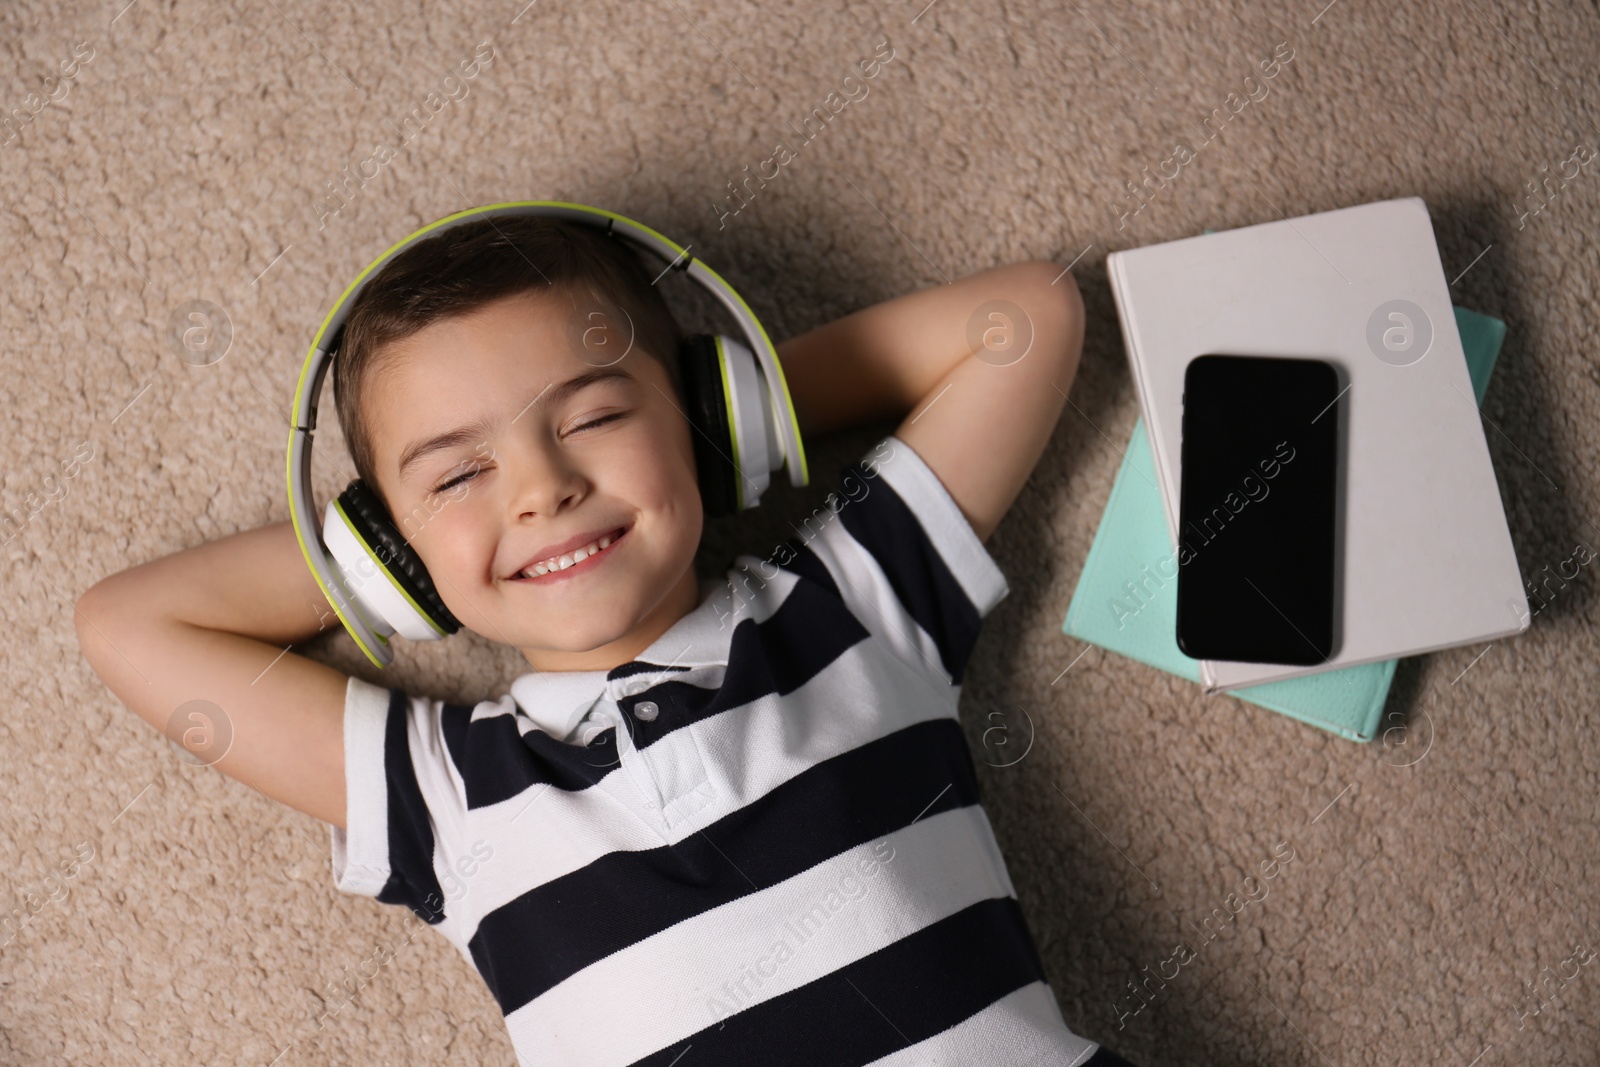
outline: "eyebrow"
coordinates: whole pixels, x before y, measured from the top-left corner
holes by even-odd
[[[423,459],[436,452],[455,448],[472,441],[487,438],[495,428],[496,420],[491,416],[484,416],[470,423],[412,443],[402,452],[399,463],[399,477],[403,479],[409,470]],[[533,405],[542,400],[550,404],[561,404],[586,388],[609,381],[634,382],[633,376],[618,368],[601,368],[546,387],[510,421],[514,422]]]

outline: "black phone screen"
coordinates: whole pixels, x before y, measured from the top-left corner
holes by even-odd
[[[1338,371],[1326,360],[1209,354],[1191,360],[1185,374],[1180,470],[1177,611],[1177,642],[1191,658],[1305,665],[1325,663],[1335,652],[1335,570],[1340,381]]]

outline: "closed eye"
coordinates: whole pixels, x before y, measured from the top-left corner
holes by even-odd
[[[625,412],[617,412],[591,421],[574,428],[573,432],[577,432],[602,425],[624,416]]]
[[[480,468],[474,466],[460,475],[435,487],[431,492],[436,494],[444,492],[452,487],[465,481],[476,475]]]

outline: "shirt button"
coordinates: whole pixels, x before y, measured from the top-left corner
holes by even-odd
[[[659,710],[657,703],[648,701],[644,701],[637,704],[634,709],[634,713],[637,718],[642,721],[651,721],[657,718]]]

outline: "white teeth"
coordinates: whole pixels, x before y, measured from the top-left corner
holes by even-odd
[[[597,540],[570,553],[536,564],[521,573],[525,576],[539,576],[568,568],[608,547],[615,540],[608,533]]]

